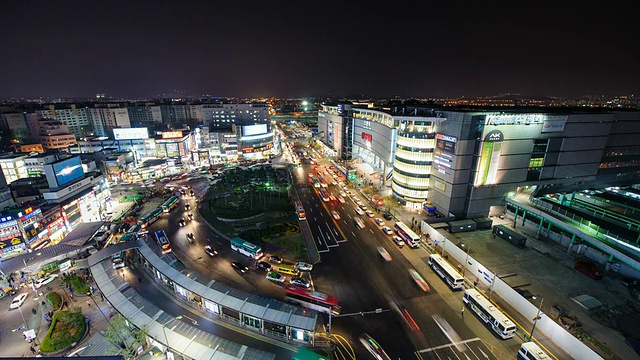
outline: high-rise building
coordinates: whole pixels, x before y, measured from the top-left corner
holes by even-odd
[[[11,135],[10,136],[18,143],[23,143],[27,142],[29,135],[29,129],[27,125],[24,113],[5,113],[0,115],[0,129],[5,129],[9,131]]]
[[[131,126],[129,115],[126,108],[104,108],[95,108],[89,109],[90,117],[94,132],[96,136],[113,138],[113,128],[130,128]]]
[[[131,125],[131,127],[146,127],[152,130],[163,123],[162,114],[160,106],[150,103],[132,103],[126,105]]]
[[[75,134],[77,138],[81,138],[93,136],[94,132],[90,117],[90,113],[88,108],[72,104],[67,106],[53,105],[48,105],[48,109],[38,110],[36,112],[38,119],[49,119],[58,120],[68,127],[70,133]],[[40,134],[37,132],[32,132],[32,134]]]

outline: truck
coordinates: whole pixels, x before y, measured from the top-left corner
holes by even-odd
[[[520,248],[524,248],[526,243],[526,237],[514,231],[503,225],[497,225],[493,227],[493,234],[494,238],[498,236],[506,240],[512,244]]]

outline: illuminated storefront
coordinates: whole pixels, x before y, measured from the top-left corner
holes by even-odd
[[[156,151],[157,157],[162,158],[168,157],[169,158],[182,158],[189,160],[191,144],[193,141],[192,137],[187,132],[186,134],[182,131],[171,131],[169,132],[162,132],[161,136],[155,139]]]
[[[0,257],[4,259],[21,254],[24,251],[26,247],[22,233],[17,219],[12,216],[2,216],[0,219]]]

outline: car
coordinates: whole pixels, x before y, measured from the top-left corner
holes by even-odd
[[[171,179],[168,177],[164,177],[166,178],[162,178],[160,181],[161,183],[165,183],[170,181]]]
[[[193,243],[195,241],[195,237],[193,233],[189,232],[191,233],[186,234],[188,235],[186,236],[189,243]]]
[[[238,273],[243,274],[247,272],[248,272],[248,267],[239,262],[235,261],[234,260],[231,264],[232,268],[238,272]]]
[[[403,239],[398,236],[393,236],[392,239],[395,244],[400,248],[404,248],[404,244],[405,244]]]
[[[384,233],[388,235],[392,235],[393,234],[393,230],[389,227],[387,226],[383,226],[381,229]]]
[[[372,218],[376,215],[370,210],[366,210],[365,213],[367,216]]]
[[[358,207],[353,210],[359,215],[363,215],[366,213],[360,208]]]
[[[380,226],[384,225],[384,220],[380,218],[375,218],[374,221],[378,226]]]
[[[381,246],[378,246],[377,249],[378,252],[386,262],[392,261],[392,257],[391,256],[385,248]]]
[[[299,270],[304,271],[311,271],[313,267],[313,265],[309,263],[303,262],[297,262],[295,265]]]
[[[189,220],[193,220],[193,214],[191,213],[190,212],[187,216]]]
[[[204,248],[205,253],[211,257],[217,256],[218,252],[210,246],[209,245],[205,245]]]
[[[285,277],[282,275],[276,272],[269,272],[266,276],[267,279],[274,282],[281,283],[285,281]]]
[[[340,218],[340,216],[338,212],[334,210],[331,210],[331,213],[334,219],[339,220]]]
[[[360,343],[364,346],[367,351],[377,360],[391,360],[391,359],[377,342],[367,334],[363,333],[359,338]]]
[[[336,198],[333,194],[329,194],[329,197],[330,201],[335,201],[336,199]]]
[[[283,259],[275,255],[273,255],[269,257],[269,261],[273,263],[281,264],[283,261]]]
[[[181,218],[179,221],[179,223],[178,223],[180,227],[185,226],[186,224],[185,220],[183,219],[185,218]]]
[[[185,204],[185,210],[188,210],[186,211],[190,210],[191,207],[190,204]]]
[[[50,283],[55,280],[58,276],[58,274],[48,274],[43,277],[39,279],[35,282],[35,286],[36,288],[40,288],[40,287]]]
[[[421,275],[414,269],[409,269],[409,272],[412,278],[416,284],[420,287],[422,291],[429,291],[430,289],[429,285],[427,283]]]
[[[291,284],[295,286],[306,288],[310,288],[312,286],[311,285],[310,281],[304,278],[300,277],[292,277],[290,281]]]
[[[604,275],[600,268],[594,263],[590,261],[586,260],[578,260],[575,264],[574,268],[579,271],[587,275],[595,280],[599,280],[603,279]]]
[[[362,219],[356,217],[354,220],[356,225],[359,229],[361,229],[365,228],[365,224]]]
[[[338,196],[337,198],[340,203],[345,204],[346,202],[343,196]]]
[[[335,186],[337,186],[338,185],[336,181],[334,180],[330,182],[332,183],[331,184]]]
[[[384,219],[388,220],[392,220],[393,218],[391,214],[389,213],[384,213],[383,216]]]
[[[271,264],[268,263],[264,261],[261,261],[256,264],[256,265],[258,269],[261,269],[265,271],[270,271],[272,267]]]
[[[348,195],[343,191],[340,191],[339,194],[340,196],[345,197]]]
[[[14,299],[12,301],[10,305],[11,310],[12,309],[16,309],[22,306],[29,295],[26,293],[21,293],[23,294],[16,295]]]

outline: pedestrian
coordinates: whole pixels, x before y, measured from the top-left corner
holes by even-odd
[[[461,310],[461,316],[464,317],[465,307],[463,306]]]
[[[36,351],[34,347],[32,346],[30,346],[30,350],[32,354],[35,354]]]
[[[90,308],[91,306],[90,300],[87,300],[87,304]]]

